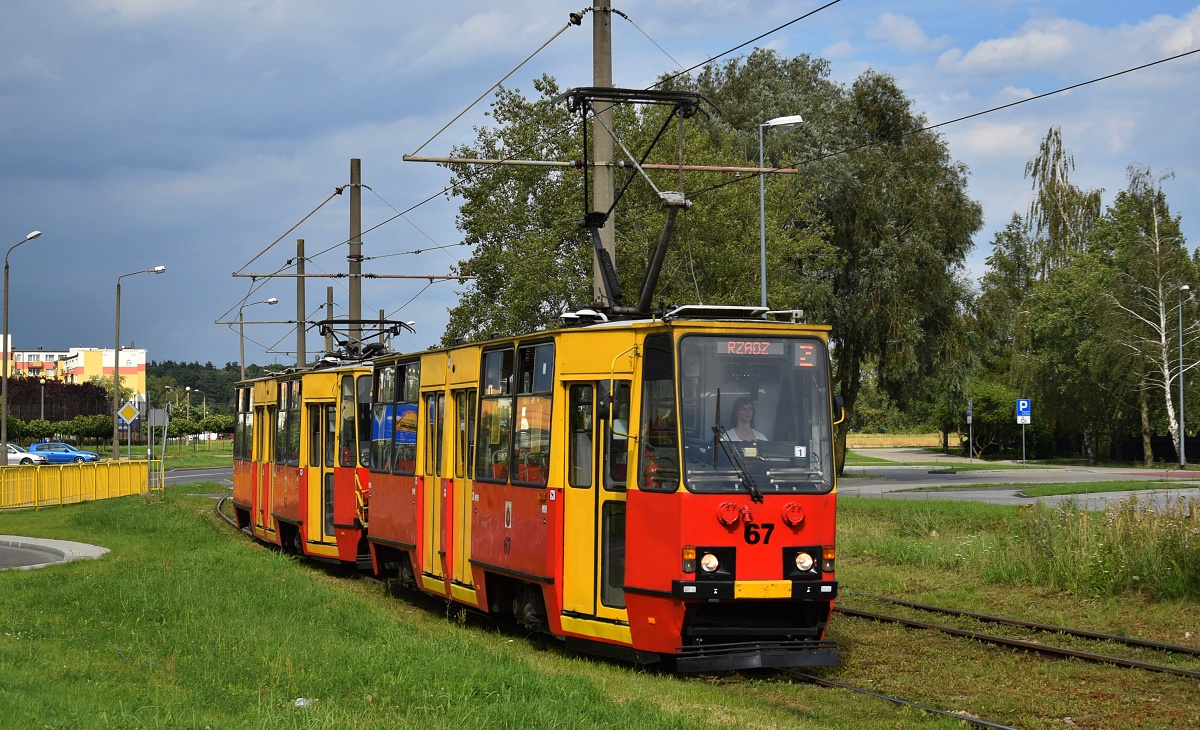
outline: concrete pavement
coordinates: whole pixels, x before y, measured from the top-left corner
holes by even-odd
[[[1005,504],[1031,504],[1041,501],[1052,506],[1073,498],[1083,508],[1101,510],[1111,503],[1123,502],[1134,496],[1141,502],[1163,506],[1181,499],[1200,498],[1200,471],[1182,471],[1177,468],[1160,469],[1030,465],[1023,468],[1004,468],[964,471],[957,470],[970,463],[966,457],[946,455],[918,448],[877,448],[855,450],[856,454],[886,459],[897,463],[846,467],[844,476],[838,482],[839,496],[865,496],[903,499],[946,499],[969,500]],[[1026,497],[1021,491],[1022,485],[1095,482],[1116,480],[1161,482],[1161,488],[1145,490],[1076,495],[1059,495],[1038,498]],[[1020,462],[999,462],[1008,467]]]
[[[76,542],[60,540],[6,535],[0,535],[0,569],[14,568],[25,569],[36,568],[55,563],[83,559],[95,559],[108,552],[107,548]]]

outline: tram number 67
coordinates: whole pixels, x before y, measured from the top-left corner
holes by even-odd
[[[744,527],[743,534],[744,541],[748,544],[753,545],[761,543],[765,545],[769,543],[772,534],[775,527],[774,523],[765,523],[761,524],[751,523],[746,523]]]

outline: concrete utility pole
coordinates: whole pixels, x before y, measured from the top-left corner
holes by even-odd
[[[304,368],[307,362],[306,343],[306,320],[305,283],[305,251],[303,239],[297,239],[296,259],[297,283],[296,327],[297,347],[297,367]]]
[[[327,287],[326,312],[325,319],[331,323],[334,317],[334,292],[333,287]],[[334,340],[331,325],[327,327],[324,341],[324,349],[326,353],[332,353],[334,349]]]
[[[597,110],[592,122],[593,190],[593,211],[606,212],[611,208],[614,200],[614,179],[612,163],[614,159],[614,142],[608,130],[613,128],[613,113],[611,104]],[[596,0],[593,9],[593,87],[612,88],[611,0]],[[610,216],[599,232],[602,247],[616,267],[614,219]],[[596,300],[604,304],[614,304],[604,299],[606,291],[600,262],[594,253],[594,292]]]
[[[361,242],[362,227],[361,222],[361,160],[354,157],[351,161],[350,192],[350,238],[348,259],[349,265],[349,318],[352,322],[349,326],[349,340],[355,346],[359,346],[361,339],[361,325],[356,323],[362,319],[361,308],[361,265],[362,261]]]

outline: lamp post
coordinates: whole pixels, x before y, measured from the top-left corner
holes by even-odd
[[[9,366],[9,320],[8,316],[9,284],[9,264],[8,257],[14,249],[24,243],[40,236],[41,232],[36,230],[27,234],[25,238],[9,247],[5,255],[3,293],[3,331],[0,335],[3,341],[2,349],[3,367],[2,385],[0,383],[0,465],[8,465],[8,441],[7,428],[8,408],[7,385]]]
[[[166,266],[156,266],[149,269],[141,270],[121,275],[117,278],[116,291],[115,340],[114,350],[113,413],[114,422],[113,433],[113,460],[118,459],[120,451],[119,442],[119,411],[121,402],[120,389],[120,323],[121,301],[121,279],[126,277],[145,273],[160,274],[166,271]]]
[[[1182,310],[1184,293],[1190,291],[1190,286],[1186,284],[1181,286],[1178,293],[1179,299],[1179,371],[1180,385],[1179,412],[1179,442],[1180,446],[1179,450],[1180,464],[1181,469],[1186,469],[1186,451],[1185,442],[1186,438],[1184,412],[1184,367],[1183,344],[1184,339]]]
[[[765,221],[765,173],[760,172],[759,178],[760,206],[760,265],[761,305],[763,309],[767,307],[766,250]],[[760,170],[764,165],[764,129],[769,128],[790,129],[800,125],[804,121],[800,115],[792,115],[772,119],[759,125],[759,140],[760,144],[759,165]]]
[[[240,354],[240,379],[245,381],[244,350],[244,326],[243,311],[245,307],[261,304],[275,305],[279,300],[276,298],[272,297],[265,300],[242,305],[239,309],[238,315]]]
[[[202,396],[202,407],[201,424],[206,417],[206,393],[199,389],[193,389],[193,392]],[[211,448],[209,443],[206,439],[206,450]],[[202,438],[206,432],[202,428],[201,434]],[[195,444],[193,441],[193,450],[197,449]]]
[[[43,376],[39,381],[41,388],[40,416],[40,420],[45,420],[44,415],[44,392],[46,380]]]
[[[192,389],[189,385],[185,389],[185,418],[190,421],[190,396]]]

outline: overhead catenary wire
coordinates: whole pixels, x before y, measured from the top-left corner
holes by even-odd
[[[571,13],[568,22],[548,39],[532,53],[490,87],[448,122],[431,137],[419,146],[412,154],[417,154],[426,146],[435,139],[474,106],[498,87],[513,74],[570,27],[574,25],[581,25],[583,15],[593,10],[589,7],[582,10],[577,13]]]
[[[1200,52],[1198,48],[1081,82],[1043,93],[927,126],[900,134],[897,139],[902,139],[918,134],[1014,107],[1138,71],[1164,63],[1177,60]],[[876,140],[792,163],[793,168],[798,168],[839,156],[885,144],[892,144],[896,140]],[[706,193],[753,178],[737,178],[693,192],[694,197]],[[767,172],[780,170],[785,168],[770,168]]]
[[[1196,49],[1169,57],[1087,81],[1006,104],[963,116],[906,133],[905,136],[935,129],[1006,109],[1101,81],[1109,79],[1197,53],[1200,49]],[[774,28],[751,39],[679,72],[660,80],[647,88],[653,88],[735,52],[753,43],[792,25],[840,2],[839,0],[832,1]],[[464,171],[462,180],[445,186],[438,191],[422,199],[411,206],[401,211],[389,205],[393,210],[397,210],[396,214],[391,216],[363,231],[364,234],[374,231],[400,217],[405,217],[405,215],[437,198],[452,192],[461,184],[468,183],[478,177],[488,173],[486,169]],[[570,124],[516,151],[506,161],[511,161],[552,139],[571,130],[578,129],[577,125],[587,120],[573,120]],[[879,141],[832,152],[796,163],[797,167],[804,166],[830,158],[881,144]],[[568,23],[528,58],[510,72],[480,97],[481,99],[497,87],[549,43],[563,33],[572,23]],[[281,240],[329,201],[343,189],[339,189],[311,213],[286,232],[242,268],[243,269]],[[738,178],[695,191],[692,196],[697,196],[750,178]],[[455,117],[428,141],[421,146],[417,151],[423,148],[453,123],[459,117]],[[348,239],[319,252],[315,255],[321,255],[348,243]],[[469,245],[465,241],[461,244],[453,244],[438,248],[447,248],[457,245]],[[618,13],[636,27],[635,23],[622,13]],[[769,168],[768,171],[781,171],[788,168]],[[478,104],[478,98],[471,106]],[[673,169],[678,166],[671,165]]]

